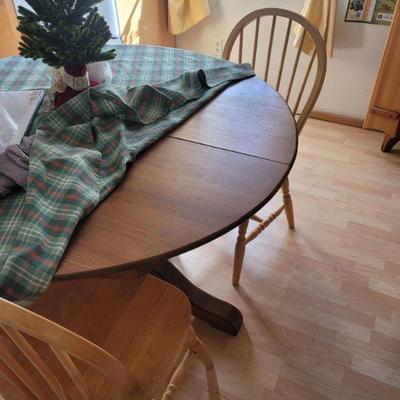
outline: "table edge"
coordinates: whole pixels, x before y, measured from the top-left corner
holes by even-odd
[[[214,240],[222,236],[237,227],[243,222],[251,217],[267,204],[275,195],[279,190],[292,169],[298,153],[298,136],[295,130],[294,131],[296,144],[294,153],[290,163],[285,163],[244,153],[239,153],[243,156],[260,159],[270,162],[282,165],[286,165],[287,169],[282,178],[271,193],[262,201],[256,206],[237,220],[217,231],[194,242],[162,254],[137,261],[130,262],[94,270],[86,271],[82,271],[57,275],[57,270],[53,277],[53,281],[61,281],[85,278],[92,278],[133,268],[143,269],[149,271],[159,264],[186,252],[193,250]],[[202,146],[213,147],[211,146],[181,138],[177,138],[167,135],[167,139],[181,140]],[[238,154],[237,152],[230,150],[217,147],[219,150]]]

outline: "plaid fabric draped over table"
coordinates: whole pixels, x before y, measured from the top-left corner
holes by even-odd
[[[117,46],[117,58],[112,62],[113,78],[112,85],[102,85],[89,89],[54,111],[46,114],[51,98],[46,98],[40,109],[29,134],[36,134],[30,155],[27,191],[16,191],[0,201],[0,295],[21,304],[30,304],[46,290],[60,261],[71,236],[80,219],[89,213],[114,189],[125,173],[126,163],[132,162],[139,153],[187,118],[200,107],[223,89],[232,81],[246,78],[255,75],[249,66],[230,63],[223,60],[182,50],[146,46]],[[48,88],[50,84],[50,73],[47,66],[39,62],[16,57],[0,60],[0,90],[20,90],[38,88]]]

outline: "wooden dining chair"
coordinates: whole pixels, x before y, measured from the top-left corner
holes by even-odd
[[[208,369],[213,368],[211,357],[201,341],[195,334],[191,325],[191,307],[185,295],[178,289],[154,277],[149,275],[144,280],[131,303],[129,309],[111,329],[111,333],[105,343],[106,350],[65,328],[41,316],[8,301],[0,298],[0,327],[2,331],[0,338],[0,394],[5,400],[16,399],[62,400],[73,399],[130,399],[172,399],[177,389],[177,383],[182,376],[185,364],[191,354],[196,354]],[[133,332],[126,327],[132,327],[132,318],[137,321],[138,329]],[[107,329],[99,325],[98,329]]]
[[[256,73],[277,90],[285,100],[291,110],[296,122],[296,130],[299,135],[316,102],[319,95],[325,78],[327,58],[324,40],[320,33],[309,20],[298,14],[288,10],[273,8],[266,8],[252,12],[239,21],[228,37],[223,53],[223,59],[232,60],[232,49],[236,50],[238,63],[244,62],[246,53],[250,57],[249,61]],[[285,211],[289,227],[293,229],[295,225],[293,205],[289,190],[289,181],[287,177],[282,183],[283,204],[265,220],[256,215],[250,218],[257,222],[257,226],[247,235],[249,220],[244,221],[240,226],[234,254],[234,268],[232,281],[235,286],[239,284],[246,246],[268,227],[281,213]],[[292,57],[289,57],[289,44],[293,39],[294,29],[300,29],[300,39],[298,48],[294,49]],[[310,56],[303,54],[302,49],[306,38],[314,43],[314,48]],[[284,31],[283,43],[276,44],[277,31]],[[261,48],[267,51],[265,57],[260,57],[257,51]],[[245,47],[245,42],[253,42],[249,49]],[[272,71],[272,64],[277,64],[277,71]],[[260,33],[266,24],[266,32]],[[273,56],[277,52],[277,63]],[[267,43],[262,43],[265,36]],[[322,35],[326,37],[327,31]]]

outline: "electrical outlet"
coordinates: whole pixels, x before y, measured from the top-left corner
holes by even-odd
[[[218,57],[222,56],[221,55],[220,41],[216,41],[215,44],[215,50],[214,55]]]
[[[216,41],[215,42],[215,49],[214,54],[216,57],[220,57],[222,56],[224,43],[223,39],[221,39]]]

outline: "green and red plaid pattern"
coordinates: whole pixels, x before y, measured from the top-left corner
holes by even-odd
[[[21,304],[30,304],[45,291],[53,276],[79,220],[92,211],[117,185],[124,175],[127,163],[134,161],[138,154],[179,124],[233,81],[253,76],[253,72],[248,65],[240,65],[182,50],[146,46],[117,46],[117,59],[112,62],[113,76],[112,85],[103,85],[88,89],[56,110],[48,113],[49,98],[42,104],[31,132],[36,135],[31,149],[27,192],[18,191],[0,201],[0,295]],[[42,63],[16,57],[0,60],[0,90],[18,90],[50,87],[50,72]]]

